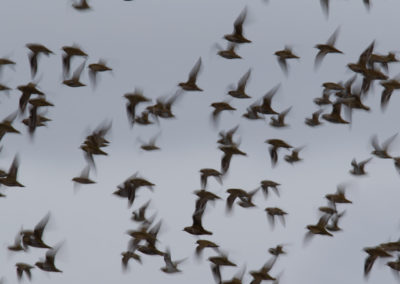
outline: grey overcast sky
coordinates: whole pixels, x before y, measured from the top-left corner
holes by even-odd
[[[46,127],[38,128],[32,141],[19,116],[14,124],[21,135],[8,134],[1,140],[0,168],[8,169],[15,155],[21,157],[18,178],[25,188],[0,188],[7,197],[0,199],[0,274],[7,284],[17,282],[15,262],[34,264],[47,250],[31,248],[28,253],[10,253],[7,249],[21,228],[32,229],[48,211],[52,214],[43,239],[50,245],[63,244],[56,258],[56,265],[63,273],[47,273],[37,268],[32,270],[32,283],[215,283],[207,259],[216,253],[206,250],[201,261],[194,259],[195,237],[181,230],[191,224],[195,201],[193,191],[200,188],[199,168],[219,168],[222,154],[217,147],[218,132],[240,125],[237,135],[241,140],[240,149],[247,153],[247,157],[234,157],[222,186],[211,178],[207,188],[224,199],[207,208],[203,223],[214,234],[206,239],[216,242],[239,267],[222,269],[223,280],[230,280],[243,266],[248,267],[243,282],[250,283],[249,271],[258,269],[269,259],[268,248],[283,243],[288,254],[279,259],[271,271],[271,275],[281,275],[281,283],[398,283],[384,261],[377,261],[367,281],[362,275],[366,254],[362,248],[400,238],[399,202],[400,198],[400,178],[391,161],[374,158],[366,167],[369,176],[357,178],[349,174],[351,159],[363,160],[371,156],[370,137],[376,133],[381,141],[398,132],[400,98],[395,90],[386,112],[380,110],[381,87],[376,82],[364,103],[372,108],[370,112],[354,111],[351,127],[326,122],[319,128],[309,128],[303,120],[318,108],[311,100],[321,94],[323,81],[345,81],[353,75],[346,65],[357,61],[360,53],[374,40],[376,53],[400,52],[398,33],[400,2],[395,0],[373,1],[369,13],[361,1],[331,0],[329,19],[324,16],[318,0],[186,1],[174,0],[90,1],[91,11],[83,12],[73,10],[71,1],[36,0],[2,0],[0,4],[0,57],[8,57],[17,63],[14,69],[5,67],[0,82],[13,88],[8,96],[0,94],[1,120],[17,109],[20,93],[16,88],[31,81],[26,43],[41,43],[53,51],[54,55],[40,58],[38,75],[34,79],[55,107],[48,109],[47,116],[52,119]],[[143,256],[143,265],[131,260],[127,273],[121,270],[121,252],[126,250],[129,237],[125,231],[139,227],[130,220],[132,211],[151,199],[150,212],[163,221],[157,244],[161,250],[170,247],[173,259],[189,258],[181,265],[182,273],[168,275],[159,270],[164,264],[162,257]],[[150,99],[174,94],[178,83],[187,80],[188,73],[200,56],[203,64],[197,83],[205,92],[185,92],[173,107],[176,119],[160,121],[158,125],[130,127],[125,110],[124,94],[140,87]],[[97,89],[91,87],[86,66],[81,78],[87,87],[73,88],[62,85],[61,47],[77,43],[88,55],[87,65],[103,58],[114,71],[100,74]],[[339,225],[344,229],[332,238],[317,236],[307,246],[303,246],[306,225],[317,223],[318,207],[326,204],[325,195],[336,191],[336,185],[348,183],[346,194],[353,204],[340,206],[346,213]],[[97,184],[82,186],[74,193],[72,180],[86,165],[80,146],[87,135],[104,121],[112,121],[107,157],[95,157],[97,171],[89,173]],[[274,129],[268,125],[270,119],[250,121],[241,117],[247,107],[280,82],[281,86],[273,100],[272,106],[280,111],[293,106],[286,119],[290,126],[284,129]],[[270,194],[266,200],[260,192],[254,198],[257,207],[246,209],[235,205],[233,215],[224,214],[227,188],[255,189],[264,178],[280,182],[281,197]],[[215,42],[225,47],[224,35],[232,32],[234,21],[245,6],[249,9],[243,32],[253,43],[239,46],[237,51],[244,59],[228,60],[216,55]],[[264,140],[279,137],[296,146],[306,146],[300,154],[304,160],[293,166],[283,161],[284,150],[280,151],[280,162],[273,169]],[[127,208],[127,201],[112,195],[118,185],[135,172],[155,183],[154,192],[140,190],[132,208]],[[335,46],[345,54],[328,54],[316,72],[313,67],[317,43],[324,43],[337,27],[341,27]],[[238,100],[227,95],[228,85],[235,84],[250,67],[252,71],[247,90],[252,99]],[[211,102],[227,100],[238,110],[232,113],[222,113],[218,128],[210,124]],[[290,45],[301,59],[288,61],[290,73],[285,77],[273,53]],[[285,227],[278,223],[272,230],[263,209],[276,206],[288,212]],[[160,152],[143,152],[137,139],[147,140],[159,134]],[[389,67],[389,78],[400,74],[400,64],[394,64]],[[395,156],[400,155],[399,136],[390,151]],[[75,70],[82,61],[73,59],[71,69]]]

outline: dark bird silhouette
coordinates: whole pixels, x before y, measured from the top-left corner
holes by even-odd
[[[237,145],[237,143],[233,141],[233,136],[236,132],[239,126],[235,126],[235,127],[226,132],[224,131],[219,132],[219,135],[220,139],[216,142],[222,145],[227,146]]]
[[[93,184],[96,182],[89,178],[90,167],[88,166],[86,166],[82,171],[79,176],[73,178],[72,181],[75,182],[75,186],[77,184]]]
[[[220,183],[218,184],[222,184],[222,173],[214,169],[208,168],[202,168],[204,169],[200,169],[201,177],[200,175],[201,187],[205,189],[207,187],[207,183],[208,177],[215,177],[215,179]]]
[[[17,116],[18,112],[15,112],[9,115],[0,122],[0,142],[6,133],[13,133],[20,134],[20,132],[12,126],[13,121],[14,121]]]
[[[196,241],[197,245],[195,252],[197,257],[200,257],[202,253],[205,248],[211,248],[219,252],[218,247],[219,249],[219,246],[213,242],[212,242],[208,240],[198,240]]]
[[[319,119],[319,117],[322,112],[322,110],[314,111],[311,118],[306,118],[305,121],[306,124],[312,127],[317,126],[322,124]]]
[[[278,62],[281,68],[285,74],[286,76],[288,73],[288,66],[286,60],[289,59],[299,59],[300,57],[296,56],[298,55],[293,54],[292,49],[288,46],[284,46],[286,47],[282,50],[277,51],[274,53],[278,58]]]
[[[350,123],[342,118],[340,113],[341,111],[341,103],[339,103],[337,102],[332,105],[332,112],[328,114],[324,114],[323,113],[322,118],[329,122],[339,124],[348,124]]]
[[[86,11],[91,9],[92,8],[88,5],[87,0],[79,0],[80,2],[73,3],[72,6],[75,10],[82,11]]]
[[[271,158],[271,162],[273,166],[275,166],[278,160],[278,152],[277,152],[279,148],[283,148],[288,149],[293,148],[292,146],[288,144],[284,141],[280,139],[269,139],[264,142],[267,143],[271,145],[269,148],[269,153]]]
[[[43,239],[43,234],[50,217],[50,213],[47,213],[35,227],[33,231],[31,230],[25,230],[21,231],[22,239],[22,244],[26,250],[29,246],[38,248],[42,248],[51,249],[51,247],[44,243]]]
[[[63,69],[63,73],[64,77],[68,77],[69,76],[70,68],[70,63],[72,58],[77,56],[80,57],[87,57],[88,55],[79,47],[75,45],[71,46],[66,46],[62,47],[62,49],[64,52],[63,56],[62,57]]]
[[[94,86],[96,86],[97,80],[97,74],[100,72],[112,71],[112,69],[111,68],[107,66],[105,61],[100,59],[98,62],[99,63],[93,63],[88,65],[89,71],[89,78]]]
[[[292,107],[289,107],[289,108],[285,110],[278,114],[278,117],[276,118],[273,116],[271,116],[271,118],[270,125],[274,127],[279,128],[288,126],[285,122],[285,118],[286,116],[290,111]]]
[[[59,249],[59,247],[57,247],[55,248],[50,249],[46,252],[45,259],[46,260],[39,261],[34,264],[39,268],[44,271],[51,272],[63,272],[55,266],[55,256],[57,253]]]
[[[24,187],[17,179],[19,164],[19,158],[17,154],[14,158],[12,163],[5,177],[0,177],[0,184],[2,184],[9,187]]]
[[[31,82],[26,85],[21,85],[17,87],[18,90],[22,92],[22,94],[19,101],[19,109],[21,113],[24,113],[29,100],[30,100],[31,95],[35,94],[40,96],[44,96],[44,93],[37,89],[37,84]]]
[[[238,199],[240,200],[238,204],[243,207],[245,208],[249,207],[253,207],[256,206],[252,203],[252,199],[255,194],[260,189],[258,188],[251,192],[246,192],[245,190],[237,188],[231,188],[226,191],[229,195],[227,198],[226,203],[226,210],[227,212],[231,212],[233,207],[233,204],[237,198]]]
[[[352,201],[348,200],[345,195],[345,186],[343,185],[339,185],[338,184],[336,193],[332,194],[327,194],[325,195],[326,199],[334,204],[341,203],[352,203]]]
[[[221,160],[221,170],[222,174],[225,174],[228,170],[230,166],[231,159],[233,155],[239,155],[246,156],[248,155],[244,152],[238,149],[236,145],[232,145],[228,146],[229,145],[224,145],[219,147],[219,149],[224,152],[224,154]]]
[[[250,97],[245,91],[246,86],[251,74],[251,69],[249,69],[241,78],[238,83],[237,86],[236,91],[235,89],[228,91],[228,94],[233,97],[238,98],[244,99],[246,98],[250,98]]]
[[[15,238],[14,243],[13,245],[8,246],[8,250],[16,252],[21,251],[25,251],[28,249],[23,246],[22,245],[22,233],[21,235],[22,230],[22,228],[20,232],[19,231]]]
[[[279,194],[278,188],[276,187],[280,186],[280,184],[271,180],[263,180],[259,183],[261,183],[260,188],[261,188],[264,195],[266,198],[268,195],[268,191],[270,187],[274,192],[275,192],[277,196],[281,196]]]
[[[138,209],[137,210],[132,212],[132,215],[131,220],[135,221],[136,222],[140,222],[145,223],[150,225],[151,223],[146,217],[146,212],[148,207],[150,203],[150,201],[148,201]]]
[[[317,224],[313,225],[307,225],[306,229],[309,231],[307,232],[304,240],[305,242],[309,241],[312,236],[318,234],[320,235],[333,236],[328,230],[327,232],[326,226],[329,220],[330,216],[324,215],[319,219],[319,220]]]
[[[197,61],[192,69],[189,74],[188,80],[186,82],[182,82],[178,84],[183,90],[188,91],[203,91],[202,89],[197,86],[196,82],[198,74],[201,68],[201,62],[202,64],[201,56]]]
[[[314,63],[315,69],[319,67],[324,57],[329,53],[343,53],[342,51],[338,50],[335,46],[336,40],[339,32],[339,28],[337,28],[334,32],[329,38],[325,44],[318,44],[315,46],[319,51],[315,59],[315,65]]]
[[[381,109],[384,110],[386,109],[388,103],[394,90],[396,90],[400,89],[400,82],[397,77],[393,79],[379,82],[381,83],[379,84],[383,86],[383,89],[381,97]]]
[[[28,278],[30,281],[32,277],[31,273],[31,269],[32,269],[35,267],[26,263],[18,262],[20,263],[16,263],[16,271],[18,280],[21,280],[24,273]]]
[[[371,270],[377,258],[383,258],[392,257],[392,255],[385,251],[382,247],[378,246],[374,247],[368,247],[363,249],[368,255],[364,263],[364,276],[367,277]]]
[[[331,232],[337,232],[342,230],[338,225],[339,220],[345,215],[345,211],[344,211],[340,213],[336,213],[332,215],[330,219],[330,224],[329,222],[326,226],[326,229]]]
[[[121,261],[123,270],[126,271],[128,268],[129,261],[130,259],[134,259],[141,264],[142,263],[140,255],[136,254],[135,252],[131,251],[126,251],[121,253],[122,257]]]
[[[136,109],[137,105],[141,103],[148,102],[151,100],[147,98],[143,95],[143,91],[139,89],[134,89],[136,90],[132,93],[127,93],[123,96],[127,99],[126,108],[127,113],[130,124],[133,125],[135,121]]]
[[[235,50],[237,48],[237,44],[233,43],[228,43],[228,45],[226,49],[225,50],[217,44],[216,45],[216,46],[218,50],[217,54],[222,57],[228,59],[241,59],[241,56],[238,55]]]
[[[276,257],[268,261],[258,270],[249,272],[253,279],[250,283],[251,284],[261,284],[262,281],[274,281],[277,279],[273,277],[269,274],[269,273],[273,266],[276,260]]]
[[[300,147],[292,149],[292,153],[289,155],[285,155],[284,157],[285,161],[286,161],[291,164],[298,162],[302,160],[299,156],[299,152],[305,147]]]
[[[212,113],[212,118],[214,122],[217,122],[222,111],[233,111],[237,109],[233,107],[228,103],[226,102],[215,102],[210,105],[210,106],[214,108],[214,110]]]
[[[41,44],[35,44],[31,43],[26,45],[27,48],[30,49],[29,60],[30,61],[31,73],[32,77],[34,77],[36,75],[38,67],[38,59],[41,53],[47,56],[49,56],[50,54],[54,54],[53,52],[43,45]]]
[[[162,149],[156,145],[156,141],[158,137],[158,135],[157,135],[153,137],[147,142],[142,142],[142,145],[139,147],[143,150],[148,151],[154,151]]]
[[[273,114],[277,114],[279,113],[272,109],[271,104],[272,99],[275,95],[278,90],[279,90],[280,86],[280,84],[278,84],[278,85],[274,87],[265,94],[262,99],[262,103],[260,104],[256,110],[259,113],[268,115]]]
[[[326,92],[323,92],[321,97],[318,97],[313,100],[313,102],[319,106],[323,105],[327,105],[332,104],[332,101],[330,99],[330,93]]]
[[[166,273],[175,273],[180,272],[182,271],[178,269],[178,265],[187,259],[184,259],[176,261],[172,261],[170,251],[167,247],[166,251],[163,256],[164,258],[165,266],[161,268],[162,271]]]
[[[268,219],[272,227],[274,227],[275,223],[275,216],[279,217],[283,225],[285,225],[285,221],[284,216],[288,214],[288,213],[281,209],[277,207],[267,207],[269,208],[265,208],[265,210],[267,214]]]
[[[80,82],[80,77],[86,63],[86,61],[85,61],[75,70],[70,79],[65,79],[62,83],[70,87],[81,87],[86,86],[86,85]]]
[[[387,139],[382,145],[381,147],[379,144],[378,139],[376,135],[372,136],[371,141],[371,143],[374,149],[375,150],[370,153],[380,158],[387,159],[393,158],[388,154],[390,144],[392,144],[398,134],[397,133]]]
[[[211,268],[213,275],[213,276],[217,283],[221,283],[222,279],[221,276],[220,267],[223,266],[237,266],[236,264],[232,262],[228,259],[227,255],[220,253],[220,256],[210,257],[208,259],[211,263]]]
[[[356,159],[353,159],[351,163],[353,169],[349,171],[352,175],[360,176],[362,175],[366,175],[366,173],[364,169],[365,165],[371,161],[372,159],[373,158],[369,158],[365,160],[358,163],[357,163]]]
[[[246,18],[247,14],[247,7],[245,7],[234,22],[234,30],[232,34],[230,34],[224,35],[224,38],[229,41],[232,42],[241,44],[242,43],[251,43],[251,41],[244,37],[243,32],[243,24]]]

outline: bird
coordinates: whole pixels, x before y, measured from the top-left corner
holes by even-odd
[[[224,174],[227,172],[230,166],[230,164],[232,156],[237,155],[247,156],[247,154],[239,149],[238,148],[236,145],[222,145],[224,146],[220,146],[219,148],[224,154],[221,160],[221,173]]]
[[[328,222],[330,217],[325,215],[323,215],[319,220],[317,224],[313,225],[307,225],[306,228],[308,231],[306,234],[304,241],[308,241],[312,236],[317,234],[322,235],[324,235],[332,237],[333,236],[328,230],[327,232],[326,226]]]
[[[96,87],[97,79],[97,73],[101,72],[112,71],[112,68],[108,67],[106,64],[105,60],[100,59],[97,63],[93,63],[88,65],[89,71],[89,77],[94,87],[95,85]]]
[[[21,280],[23,276],[24,272],[28,278],[30,281],[32,277],[31,273],[31,269],[32,269],[35,267],[26,263],[24,263],[20,262],[15,264],[16,268],[17,276],[18,280]]]
[[[80,47],[76,45],[71,45],[73,46],[63,46],[62,49],[64,52],[63,56],[62,54],[63,72],[63,76],[66,77],[69,75],[70,67],[70,63],[72,58],[77,56],[80,57],[86,57],[88,56]]]
[[[137,262],[142,263],[140,255],[136,254],[135,252],[131,251],[126,251],[121,253],[122,257],[121,261],[122,265],[122,267],[124,271],[128,269],[128,264],[130,259],[135,259]]]
[[[150,101],[150,99],[144,96],[142,90],[138,88],[136,88],[133,93],[125,93],[123,97],[128,100],[127,101],[126,106],[126,110],[131,127],[135,123],[136,113],[136,109],[137,105]]]
[[[300,147],[292,149],[292,153],[289,155],[285,155],[284,157],[285,161],[286,161],[291,164],[298,162],[302,160],[303,159],[299,158],[298,153],[305,147]]]
[[[270,187],[274,192],[275,192],[277,196],[279,196],[279,192],[277,187],[281,185],[280,184],[274,181],[270,180],[263,180],[259,183],[261,184],[260,187],[261,188],[263,192],[265,197],[269,196],[268,195],[268,191]]]
[[[271,158],[271,162],[273,166],[275,166],[278,160],[278,152],[277,152],[279,148],[283,148],[288,149],[293,148],[292,146],[288,144],[284,141],[280,139],[268,139],[264,142],[271,145],[269,148],[269,153]]]
[[[339,185],[338,184],[336,193],[332,194],[327,194],[325,195],[326,199],[334,204],[341,203],[352,203],[352,201],[348,200],[345,196],[345,186],[343,185]]]
[[[192,69],[189,74],[188,80],[186,82],[182,82],[178,84],[183,90],[188,91],[203,91],[202,89],[197,86],[196,82],[199,71],[200,71],[202,62],[201,57],[197,60],[197,61]]]
[[[167,247],[165,254],[164,252],[164,256],[165,266],[161,268],[162,271],[166,273],[174,273],[181,272],[181,270],[179,270],[177,266],[186,259],[184,259],[177,261],[172,261],[171,258],[170,250]]]
[[[197,257],[200,257],[201,254],[205,248],[212,248],[218,252],[219,245],[218,245],[211,241],[207,240],[206,240],[201,239],[196,241],[197,245],[195,252]]]
[[[280,88],[280,84],[278,84],[270,90],[264,95],[262,99],[262,103],[257,107],[256,111],[259,113],[268,115],[273,114],[279,114],[271,107],[271,103],[272,99]]]
[[[204,169],[200,169],[201,176],[200,177],[201,183],[201,187],[205,189],[207,185],[207,181],[209,176],[215,177],[219,184],[222,184],[222,173],[214,169],[210,168],[202,168]]]
[[[251,98],[245,91],[246,86],[251,74],[251,69],[249,69],[241,78],[238,83],[236,89],[231,89],[233,90],[228,91],[228,94],[233,97],[242,99]]]
[[[364,274],[365,278],[370,272],[377,258],[385,258],[392,257],[392,255],[384,250],[382,247],[378,246],[374,247],[367,247],[363,249],[368,255],[364,263]]]
[[[370,153],[380,158],[384,159],[388,159],[392,158],[388,153],[390,145],[390,143],[391,145],[397,136],[399,134],[397,133],[387,139],[382,145],[383,146],[379,145],[378,139],[376,135],[372,136],[371,141],[371,143],[374,149],[375,150]]]
[[[285,124],[285,118],[288,113],[289,113],[292,107],[290,107],[278,114],[278,117],[276,118],[273,116],[271,116],[271,118],[270,125],[276,128],[279,128],[288,126],[289,125]]]
[[[323,92],[321,97],[318,97],[313,100],[313,102],[319,106],[323,105],[327,105],[332,104],[332,101],[330,99],[330,93],[328,92]]]
[[[237,109],[233,107],[228,103],[226,102],[215,102],[210,105],[210,106],[214,108],[214,110],[212,113],[212,118],[214,122],[217,122],[222,111],[233,111]]]
[[[233,136],[236,132],[239,126],[239,124],[228,131],[227,132],[223,131],[219,132],[219,135],[220,139],[216,142],[224,146],[233,146],[239,144],[233,141]]]
[[[148,201],[137,210],[132,212],[132,215],[131,220],[138,222],[148,223],[152,223],[146,218],[146,212],[148,207],[150,203],[150,201]]]
[[[306,118],[305,120],[305,124],[312,127],[318,126],[322,124],[320,120],[319,121],[319,117],[322,112],[322,110],[318,110],[314,112],[313,113],[311,118]]]
[[[286,60],[289,59],[299,59],[300,57],[296,56],[298,55],[293,54],[292,49],[288,46],[284,46],[286,47],[282,50],[277,51],[274,53],[278,58],[278,62],[285,75],[288,75],[288,68]]]
[[[267,214],[268,219],[272,227],[274,227],[275,223],[275,216],[278,216],[280,219],[283,225],[285,225],[285,221],[284,216],[288,214],[288,213],[281,209],[277,207],[266,207],[265,210]]]
[[[58,269],[55,265],[55,256],[57,253],[59,249],[59,247],[54,248],[50,249],[46,252],[45,259],[46,260],[39,261],[34,264],[40,269],[44,271],[51,272],[57,272],[61,273],[62,271]]]
[[[273,258],[265,263],[259,270],[254,270],[249,272],[253,279],[250,283],[251,284],[261,284],[262,281],[274,281],[277,279],[276,278],[271,276],[269,273],[273,266],[276,260],[276,258]]]
[[[2,120],[0,123],[0,141],[1,141],[5,134],[10,133],[20,134],[20,131],[19,131],[12,126],[12,124],[17,116],[18,114],[18,112],[13,112]]]
[[[35,94],[40,96],[44,96],[44,93],[37,89],[37,84],[35,83],[29,82],[29,83],[25,85],[21,85],[17,87],[18,90],[22,92],[22,94],[19,101],[19,109],[21,113],[24,113],[29,100],[32,95]]]
[[[29,246],[37,248],[51,249],[52,248],[45,243],[44,244],[43,238],[43,234],[46,227],[50,218],[50,212],[49,212],[41,219],[39,223],[35,226],[33,231],[31,230],[22,230],[20,233],[22,237],[22,243],[24,248],[27,249],[28,247]]]
[[[54,54],[53,52],[43,45],[41,44],[28,43],[30,44],[26,44],[26,47],[31,51],[29,55],[30,66],[31,68],[31,74],[33,78],[36,75],[38,67],[38,59],[41,53],[47,56],[49,56],[50,54]]]
[[[225,39],[231,42],[240,44],[245,43],[251,43],[251,41],[244,37],[243,32],[243,25],[247,15],[247,7],[245,7],[234,22],[234,30],[232,34],[228,34],[224,35]]]
[[[319,67],[324,57],[329,53],[338,53],[342,54],[343,52],[339,50],[334,46],[339,32],[339,28],[337,28],[329,38],[325,44],[318,44],[314,47],[319,50],[317,55],[316,56],[314,65],[315,69]]]
[[[27,249],[22,244],[22,233],[21,235],[22,230],[21,228],[21,231],[18,233],[17,234],[14,241],[14,244],[7,247],[8,249],[8,250],[16,252],[21,251],[26,251]]]
[[[394,90],[396,90],[400,89],[400,82],[397,77],[392,79],[383,81],[380,82],[380,85],[384,88],[381,95],[381,109],[384,110],[385,110],[389,101]]]
[[[65,79],[63,82],[64,85],[66,85],[70,87],[81,87],[86,86],[85,84],[80,82],[80,77],[86,63],[86,61],[85,61],[75,70],[70,79]]]
[[[93,184],[96,182],[92,180],[89,177],[90,168],[88,164],[82,171],[79,176],[73,178],[72,181],[75,182],[75,185],[80,184]]]
[[[357,163],[356,159],[353,159],[351,163],[353,169],[349,171],[352,175],[360,176],[362,175],[366,175],[366,173],[364,169],[365,165],[371,161],[372,159],[372,157]]]
[[[342,118],[340,113],[341,111],[341,104],[337,102],[332,105],[332,109],[331,113],[322,115],[322,118],[329,122],[337,124],[348,124],[350,123]]]
[[[227,59],[241,59],[242,57],[237,54],[235,50],[237,48],[237,44],[235,43],[229,42],[231,43],[228,43],[227,49],[224,50],[223,48],[218,45],[215,46],[220,50],[216,53],[220,56]]]
[[[5,177],[0,177],[0,184],[2,184],[9,187],[26,187],[18,181],[17,180],[18,171],[19,165],[19,157],[17,154],[14,158],[12,163]]]
[[[78,0],[81,2],[73,3],[72,6],[75,10],[82,11],[90,10],[92,8],[88,5],[87,0]]]

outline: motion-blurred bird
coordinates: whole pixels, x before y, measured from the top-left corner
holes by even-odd
[[[233,97],[242,99],[249,98],[251,97],[245,92],[245,89],[251,73],[251,69],[249,69],[241,78],[238,83],[236,89],[231,89],[233,90],[228,91],[228,94]]]
[[[32,77],[34,77],[36,75],[38,67],[38,59],[41,53],[45,55],[48,56],[51,54],[55,54],[53,52],[43,45],[41,44],[35,44],[31,43],[26,45],[27,48],[30,49],[29,59],[30,63]]]
[[[278,62],[281,68],[285,74],[286,76],[288,73],[288,66],[286,60],[289,59],[299,59],[300,57],[296,56],[298,55],[293,54],[292,49],[288,46],[284,46],[286,47],[282,50],[277,51],[274,53],[278,58]]]
[[[229,41],[232,42],[241,44],[242,43],[251,43],[251,41],[244,37],[243,32],[243,24],[246,18],[247,14],[247,7],[245,7],[234,22],[234,30],[232,34],[230,34],[224,35],[224,38]]]
[[[183,90],[188,91],[203,91],[202,89],[197,86],[196,82],[198,74],[201,68],[201,62],[202,64],[201,56],[197,61],[192,69],[189,74],[188,80],[186,82],[182,82],[178,84]]]
[[[324,57],[329,53],[343,53],[343,52],[334,47],[339,32],[339,28],[337,28],[334,32],[329,38],[325,44],[318,44],[314,47],[320,50],[316,56],[314,65],[316,69],[317,68],[319,67]]]

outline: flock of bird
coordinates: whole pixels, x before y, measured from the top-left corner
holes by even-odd
[[[235,138],[239,125],[218,133],[217,143],[222,156],[219,166],[199,169],[200,189],[195,191],[196,199],[192,217],[192,223],[181,230],[196,237],[194,253],[198,259],[202,259],[204,249],[211,250],[216,254],[208,259],[215,282],[219,284],[242,283],[246,270],[245,264],[231,280],[224,279],[221,268],[225,266],[238,266],[228,256],[220,244],[215,243],[212,239],[213,232],[206,229],[203,220],[208,204],[225,200],[226,214],[231,215],[236,205],[245,208],[257,207],[253,201],[261,190],[266,199],[271,189],[278,197],[281,184],[272,180],[261,180],[257,188],[250,191],[239,188],[228,188],[224,197],[208,189],[209,178],[213,178],[222,186],[228,174],[233,156],[246,157],[246,152],[240,148],[240,138]],[[394,91],[400,88],[400,78],[389,76],[389,65],[399,62],[394,53],[380,54],[375,51],[374,40],[359,56],[357,62],[346,65],[355,74],[343,82],[324,82],[321,96],[313,99],[316,109],[305,121],[305,127],[320,127],[327,123],[348,125],[352,123],[352,113],[356,110],[370,112],[370,107],[363,104],[364,97],[372,93],[371,88],[376,80],[383,87],[380,108],[384,112]],[[121,253],[122,269],[127,270],[132,259],[141,264],[144,256],[163,257],[165,265],[161,270],[169,274],[181,272],[180,264],[187,259],[172,260],[172,254],[168,246],[161,248],[159,244],[159,231],[163,224],[161,219],[157,221],[157,214],[148,217],[147,210],[152,200],[140,205],[135,201],[138,191],[147,190],[154,191],[155,185],[137,172],[120,183],[113,193],[117,197],[127,199],[129,208],[136,207],[129,218],[139,226],[126,232],[130,237],[126,250]],[[52,120],[45,116],[48,107],[57,107],[47,99],[36,80],[41,57],[56,56],[52,50],[42,44],[30,43],[26,45],[33,81],[15,88],[21,92],[18,108],[0,122],[0,140],[4,141],[8,135],[22,133],[15,125],[17,117],[26,127],[30,138],[34,139],[37,128],[45,126]],[[204,67],[201,56],[195,63],[187,79],[178,84],[176,93],[167,98],[161,97],[152,102],[141,89],[123,95],[128,121],[131,128],[156,124],[161,120],[175,118],[173,107],[176,101],[183,99],[191,92],[202,92],[207,86],[198,86],[197,79]],[[16,235],[14,243],[8,246],[8,250],[17,253],[28,253],[30,249],[45,249],[45,259],[32,264],[21,262],[14,264],[18,279],[32,278],[32,270],[36,268],[47,272],[62,273],[55,262],[55,257],[62,244],[48,245],[45,241],[45,228],[52,214],[48,213],[32,230],[21,229]],[[104,60],[87,64],[89,55],[78,45],[62,46],[62,64],[63,84],[71,88],[86,87],[80,79],[82,72],[87,68],[93,89],[97,86],[99,73],[114,71]],[[312,237],[319,235],[329,237],[340,231],[339,222],[345,214],[345,210],[339,210],[339,205],[352,203],[346,196],[346,185],[339,184],[336,192],[326,195],[327,205],[319,207],[320,216],[316,224],[305,225],[304,244],[308,243]],[[80,147],[87,163],[80,174],[72,179],[76,187],[97,183],[89,175],[91,171],[96,171],[95,155],[107,156],[106,147],[111,143],[107,137],[112,127],[112,122],[103,122],[86,137]],[[242,117],[248,120],[264,120],[269,116],[271,128],[284,128],[288,126],[285,119],[292,106],[278,112],[273,105],[273,99],[280,87],[279,83],[261,98],[251,103]],[[228,60],[239,60],[243,57],[237,53],[237,46],[253,43],[245,34],[244,29],[247,13],[246,6],[233,23],[233,32],[222,37],[227,41],[226,50],[217,44],[217,55]],[[290,152],[283,157],[284,161],[293,165],[303,161],[299,154],[305,145],[293,146],[277,136],[266,140],[272,167],[277,167],[282,149]],[[270,271],[280,256],[286,254],[283,243],[269,249],[270,256],[258,270],[251,270],[247,273],[252,277],[251,284],[273,281],[277,284],[281,275],[271,275]],[[363,249],[367,254],[364,266],[364,275],[368,276],[376,259],[394,257],[395,252],[400,252],[400,241],[384,243]],[[391,160],[400,174],[400,158],[390,153],[390,144],[398,137],[396,133],[380,145],[377,135],[371,138],[372,154],[375,158]],[[326,56],[340,56],[344,53],[335,45],[339,33],[338,27],[326,42],[315,45],[317,52],[314,65],[317,70]],[[8,170],[0,170],[0,183],[4,188],[29,186],[18,176],[19,158],[17,154]],[[245,89],[253,72],[250,68],[239,80],[236,87],[232,85],[226,95],[236,101],[252,99]],[[234,112],[238,110],[227,101],[211,102],[209,111],[213,123],[216,128],[225,111]],[[300,55],[294,53],[291,47],[285,46],[283,50],[276,51],[275,55],[285,76],[289,76],[289,59],[299,59]],[[264,211],[273,229],[277,218],[284,227],[286,217],[290,212],[278,207],[265,207]],[[373,157],[365,157],[363,161],[351,160],[349,173],[356,177],[367,175],[366,167]],[[162,148],[156,144],[156,136],[148,142],[142,142],[141,149],[145,151],[158,151]],[[400,274],[400,253],[396,261],[387,261],[387,267]],[[0,57],[0,72],[5,72],[5,67],[15,65],[14,60]],[[90,10],[87,0],[72,4],[76,10]],[[329,1],[320,0],[323,11],[328,15]],[[12,87],[0,84],[0,92],[12,92]],[[71,62],[81,60],[80,65],[71,73]],[[370,8],[370,1],[364,1],[366,8]],[[326,106],[331,107],[331,112],[326,112]],[[0,197],[6,198],[5,193],[0,193]]]

